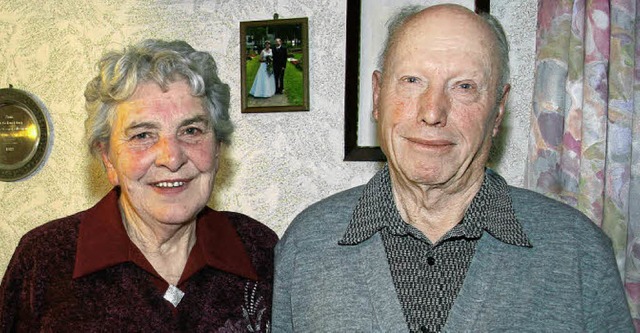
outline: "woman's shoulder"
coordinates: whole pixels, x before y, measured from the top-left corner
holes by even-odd
[[[268,227],[262,223],[246,215],[237,212],[223,211],[222,214],[226,215],[227,219],[234,228],[245,248],[259,277],[271,280],[273,272],[274,249],[278,241],[278,236]]]
[[[79,221],[77,214],[71,216],[55,220],[48,222],[29,231],[22,236],[13,254],[8,270],[15,266],[22,270],[27,270],[37,267],[42,273],[72,268],[76,250]]]
[[[66,245],[71,245],[75,248],[75,242],[77,238],[80,220],[79,217],[80,213],[69,216],[53,220],[45,223],[29,231],[21,238],[19,246],[26,247],[30,249],[36,248],[35,250],[42,248],[42,250],[63,247]]]
[[[278,240],[277,234],[267,226],[264,224],[251,217],[241,213],[228,211],[224,211],[223,214],[226,215],[229,221],[235,228],[238,234],[243,240],[253,242],[262,247],[273,248]]]

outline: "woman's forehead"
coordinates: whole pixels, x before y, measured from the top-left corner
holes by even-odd
[[[189,86],[184,82],[177,82],[168,85],[168,89],[166,91],[162,89],[156,84],[144,84],[139,87],[131,98],[118,104],[116,108],[116,117],[121,121],[133,121],[144,118],[157,118],[160,120],[178,120],[181,118],[187,118],[199,115],[206,115],[201,98],[192,95]]]

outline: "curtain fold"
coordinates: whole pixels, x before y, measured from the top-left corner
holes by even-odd
[[[525,186],[578,208],[606,232],[612,240],[621,276],[624,282],[636,330],[640,331],[640,85],[640,32],[636,23],[638,15],[638,0],[539,0],[535,80]]]

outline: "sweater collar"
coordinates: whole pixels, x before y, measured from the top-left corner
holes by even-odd
[[[119,190],[114,188],[92,208],[80,214],[80,222],[73,278],[77,278],[126,262],[132,262],[150,273],[159,277],[157,273],[141,252],[129,238],[124,227],[118,205]],[[235,229],[224,214],[206,207],[198,215],[196,223],[196,242],[190,253],[180,282],[187,279],[205,266],[209,266],[223,271],[250,279],[257,280],[257,275],[246,250]]]

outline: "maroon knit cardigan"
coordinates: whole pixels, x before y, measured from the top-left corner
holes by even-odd
[[[215,232],[221,226],[226,226],[227,232],[234,229],[247,254],[255,276],[233,272],[205,264],[177,286],[186,293],[176,308],[163,298],[163,281],[158,282],[159,277],[131,260],[111,265],[77,277],[74,274],[80,225],[94,219],[109,220],[108,224],[121,223],[117,206],[117,191],[114,190],[89,210],[45,224],[27,233],[21,240],[11,260],[0,286],[0,332],[263,332],[268,331],[271,309],[271,298],[273,274],[273,250],[278,237],[267,227],[245,215],[229,212],[216,212],[206,207],[198,218],[198,223],[212,223],[210,228],[197,228],[197,233],[205,229]],[[235,250],[213,252],[214,261],[234,263]],[[197,235],[196,247],[202,239],[216,239]],[[205,250],[211,244],[200,244]]]

